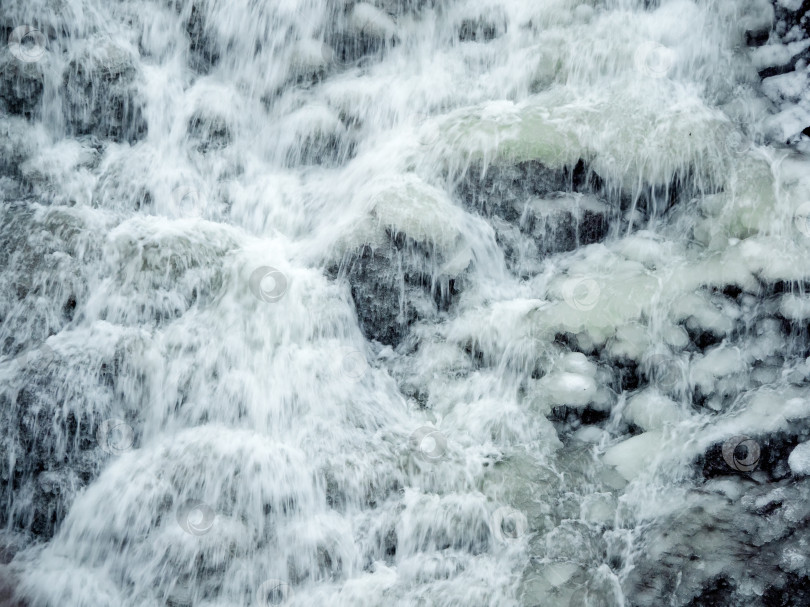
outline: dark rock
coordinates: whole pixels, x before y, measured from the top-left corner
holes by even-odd
[[[27,118],[33,117],[39,107],[44,87],[44,76],[41,64],[37,62],[26,63],[15,58],[10,53],[6,53],[0,60],[0,111],[5,110],[8,114],[23,116]]]
[[[632,591],[633,605],[653,607],[664,603],[679,607],[707,607],[711,606],[770,607],[774,605],[806,605],[807,592],[802,585],[807,581],[793,555],[803,554],[808,537],[805,523],[810,517],[810,508],[807,504],[808,484],[787,480],[774,483],[743,482],[739,487],[740,496],[732,500],[723,491],[699,490],[690,495],[688,509],[656,522],[647,532],[645,541],[656,558],[638,559],[624,586]],[[751,588],[765,589],[762,595],[751,593]]]
[[[810,36],[810,0],[804,0],[797,10],[792,10],[779,2],[773,1],[775,32],[773,42],[778,43],[793,41]],[[801,60],[805,65],[810,59],[810,49],[806,49],[791,58],[787,63],[781,65],[768,67],[758,73],[762,79],[791,72],[797,69],[797,65]],[[765,35],[764,31],[755,34],[751,32],[754,37],[754,42],[759,43]],[[749,41],[749,32],[746,32],[746,41]],[[770,35],[766,39],[771,40]]]
[[[572,192],[579,189],[588,192],[595,184],[581,163],[570,169],[559,171],[548,169],[538,162],[530,161],[513,165],[488,167],[485,173],[475,166],[458,185],[458,194],[467,208],[483,215],[494,229],[497,242],[503,250],[508,268],[522,276],[529,276],[537,271],[536,265],[543,256],[575,249],[580,246],[598,242],[605,238],[610,226],[610,207],[592,195]]]
[[[726,578],[721,576],[714,580],[706,587],[701,592],[699,596],[695,597],[688,603],[688,607],[716,607],[722,605],[734,605],[734,587]]]
[[[384,10],[390,15],[413,14],[425,9],[435,8],[444,3],[444,0],[374,0],[373,4]]]
[[[366,337],[395,347],[403,340],[411,324],[419,318],[430,317],[447,308],[456,294],[456,281],[449,277],[434,277],[431,269],[434,265],[432,252],[425,247],[400,235],[390,235],[388,243],[383,247],[375,248],[365,245],[344,262],[341,268],[332,268],[331,275],[348,280],[361,328]]]
[[[190,66],[196,71],[203,74],[207,73],[219,63],[220,54],[215,37],[208,26],[203,7],[194,2],[191,7],[191,11],[187,21],[185,30],[189,38]]]
[[[199,111],[193,115],[189,121],[188,130],[189,137],[196,142],[196,149],[202,153],[210,151],[223,149],[232,143],[233,137],[231,129],[223,117],[214,115],[208,115]]]
[[[106,373],[104,361],[98,361],[98,374],[87,368],[90,359],[86,352],[73,352],[71,356],[63,356],[46,338],[64,330],[74,316],[80,315],[88,292],[86,270],[92,266],[88,261],[98,256],[107,234],[89,235],[86,224],[64,209],[52,208],[41,214],[23,203],[6,205],[0,217],[0,264],[6,270],[0,278],[0,361],[6,373],[6,381],[0,383],[0,423],[4,429],[0,442],[0,457],[6,464],[0,468],[0,525],[8,530],[47,540],[55,533],[78,492],[96,477],[106,457],[99,448],[95,434],[98,425],[124,398],[119,373]],[[69,377],[72,389],[65,389]],[[107,370],[115,365],[107,361]]]
[[[707,479],[719,476],[738,475],[748,475],[759,467],[757,462],[756,467],[749,471],[738,469],[730,466],[724,457],[723,450],[724,443],[719,443],[714,445],[698,460],[697,464],[702,470],[703,477]],[[749,451],[746,445],[742,445],[735,448],[733,454],[736,461],[748,461]],[[758,444],[758,440],[751,438]],[[754,461],[753,456],[750,461]]]
[[[723,335],[719,335],[704,329],[688,321],[684,326],[686,329],[690,339],[697,349],[702,351],[721,343],[723,339]]]
[[[738,300],[739,296],[743,293],[743,289],[736,285],[726,285],[721,289],[712,289],[713,292],[718,292],[730,299]]]
[[[513,205],[532,197],[541,197],[560,191],[571,191],[573,184],[567,172],[552,170],[535,161],[527,161],[514,164],[499,166],[490,166],[483,169],[479,166],[471,167],[458,186],[458,193],[465,205],[487,217],[497,215],[510,222],[516,222],[520,216],[519,211]]]
[[[90,45],[70,61],[63,78],[62,96],[64,113],[69,132],[74,135],[95,135],[102,138],[111,138],[116,141],[133,142],[146,136],[147,126],[143,113],[143,101],[140,97],[137,85],[138,73],[132,56],[124,49],[106,41],[94,46]]]
[[[355,4],[351,3],[342,10],[338,9],[331,18],[335,26],[326,33],[325,41],[329,54],[327,61],[334,66],[340,67],[353,66],[381,59],[387,51],[399,43],[399,38],[396,33],[396,25],[391,16],[407,12],[412,9],[397,2],[385,3],[382,7],[363,2]]]
[[[12,467],[5,466],[0,474],[0,498],[6,506],[0,512],[0,524],[7,528],[32,534],[44,540],[52,537],[76,495],[98,472],[100,467],[93,454],[96,445],[92,433],[95,427],[86,419],[72,431],[67,427],[53,421],[59,417],[54,413],[65,409],[48,390],[48,386],[55,376],[53,370],[59,363],[52,363],[49,369],[26,369],[30,387],[19,391],[14,401],[7,393],[0,396],[3,407],[2,422],[7,431],[0,445],[0,453],[5,461],[14,462]],[[85,450],[73,450],[72,445],[84,444]]]
[[[582,424],[589,425],[593,425],[600,424],[607,421],[610,417],[610,411],[606,411],[589,407],[573,407],[562,405],[552,407],[551,419],[554,421],[578,425]]]
[[[618,374],[619,386],[621,391],[631,391],[637,389],[642,383],[642,374],[636,362],[631,360],[624,360],[613,366]]]
[[[542,254],[573,250],[580,246],[598,242],[606,236],[608,228],[608,206],[593,198],[558,194],[543,200],[530,200],[525,202],[521,216],[520,225],[523,230],[534,237]]]
[[[763,595],[763,604],[767,607],[804,607],[810,604],[810,577],[794,573],[790,573],[785,576],[785,580],[782,584],[769,586]]]
[[[763,79],[788,73],[795,71],[799,62],[802,61],[806,64],[810,59],[810,49],[805,49],[805,50],[795,55],[786,63],[781,65],[768,67],[758,72],[759,77]]]
[[[507,27],[505,19],[495,20],[482,17],[463,19],[459,27],[458,34],[459,41],[490,41],[506,33]]]
[[[197,73],[206,74],[217,65],[220,59],[220,51],[216,34],[212,30],[207,15],[209,9],[207,0],[195,0],[188,2],[181,0],[168,0],[167,4],[172,7],[184,22],[184,29],[188,38],[189,66]]]
[[[796,422],[789,432],[780,432],[763,435],[750,436],[756,445],[748,444],[744,441],[734,449],[732,462],[752,462],[753,468],[749,471],[745,465],[730,465],[723,453],[724,443],[715,444],[702,456],[697,460],[696,465],[700,468],[705,479],[731,475],[740,475],[747,476],[756,471],[764,472],[772,482],[787,478],[791,475],[788,463],[790,453],[796,445],[810,439],[810,426]],[[755,462],[749,455],[749,449],[752,445],[755,450]],[[730,448],[734,447],[737,441],[725,443]]]
[[[356,142],[350,138],[345,131],[337,131],[308,133],[304,137],[296,141],[296,145],[287,152],[286,166],[310,165],[327,166],[340,166],[355,156]]]
[[[750,31],[746,31],[745,34],[746,45],[750,47],[757,47],[766,44],[770,36],[770,29],[764,29],[766,30]]]
[[[339,66],[355,65],[366,59],[370,60],[374,58],[380,59],[385,50],[396,44],[396,40],[389,41],[379,37],[366,34],[362,32],[354,34],[345,32],[339,32],[332,36],[329,41],[330,45],[333,50],[332,62]]]

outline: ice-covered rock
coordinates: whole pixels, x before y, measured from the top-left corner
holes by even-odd
[[[422,182],[413,175],[378,188],[372,198],[368,215],[358,224],[353,225],[347,239],[341,246],[344,253],[339,267],[332,269],[338,276],[347,278],[361,324],[366,335],[383,343],[395,345],[401,341],[411,324],[418,318],[432,317],[448,306],[457,293],[456,281],[472,261],[472,256],[463,228],[468,221],[463,214],[441,191]]]

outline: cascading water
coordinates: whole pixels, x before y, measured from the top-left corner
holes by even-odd
[[[426,606],[557,607],[810,605],[810,295],[809,24],[808,0],[644,0],[499,0],[5,0],[0,17],[6,47],[0,58],[0,260],[1,552],[0,603],[25,607]]]

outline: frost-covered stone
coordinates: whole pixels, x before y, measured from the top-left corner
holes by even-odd
[[[595,377],[597,372],[597,366],[583,354],[578,352],[572,352],[563,356],[559,363],[559,367],[566,371],[579,374],[590,377]]]
[[[736,348],[715,347],[708,350],[704,356],[698,358],[691,366],[691,381],[705,394],[710,394],[719,389],[726,383],[730,383],[729,388],[736,386],[739,374],[745,373],[748,367],[741,351]]]

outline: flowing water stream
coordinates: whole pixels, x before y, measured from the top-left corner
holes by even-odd
[[[236,606],[557,607],[810,605],[810,167],[807,2],[755,0],[64,0],[3,0],[0,23],[5,42],[0,59],[0,355],[0,602],[25,607],[225,607]]]

